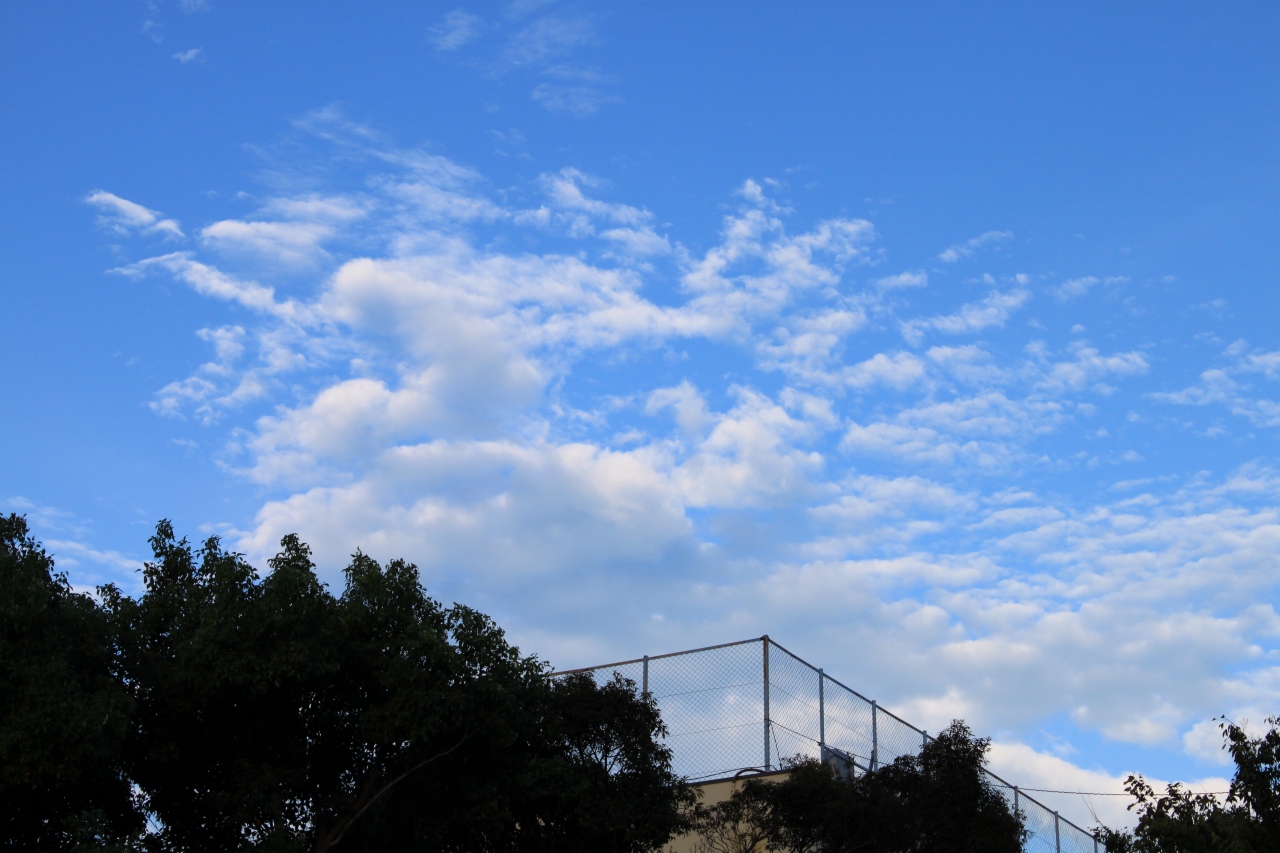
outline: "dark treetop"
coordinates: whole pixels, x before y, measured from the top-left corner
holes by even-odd
[[[133,849],[155,851],[643,851],[656,849],[683,826],[691,795],[671,767],[656,706],[622,678],[599,686],[588,677],[549,679],[545,663],[520,653],[489,618],[460,604],[446,608],[426,595],[414,565],[396,560],[384,566],[357,552],[345,572],[345,589],[336,597],[318,581],[307,545],[288,535],[265,577],[213,537],[196,550],[162,521],[151,540],[154,559],[143,568],[144,594],[133,599],[110,587],[99,590],[99,601],[73,592],[17,516],[8,517],[0,541],[0,603],[5,617],[0,645],[1,847],[8,849]]]

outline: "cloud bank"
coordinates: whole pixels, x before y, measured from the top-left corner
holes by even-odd
[[[931,730],[963,715],[981,730],[1005,732],[997,763],[1050,776],[1055,757],[1021,743],[1053,718],[1109,741],[1199,755],[1203,722],[1217,713],[1276,706],[1280,693],[1274,596],[1280,539],[1280,473],[1263,458],[1217,473],[1192,471],[1144,481],[1125,468],[1143,455],[1110,434],[1147,417],[1126,407],[1141,402],[1155,412],[1212,405],[1263,428],[1280,422],[1260,387],[1275,375],[1276,354],[1241,348],[1184,390],[1148,391],[1153,358],[1140,342],[1051,344],[1023,322],[1039,303],[1025,277],[989,278],[938,301],[925,271],[887,272],[874,223],[851,216],[807,223],[750,179],[729,201],[713,246],[689,247],[645,208],[606,198],[601,182],[571,167],[541,175],[523,204],[466,167],[434,154],[379,145],[376,136],[325,110],[300,123],[316,136],[360,152],[369,170],[361,192],[274,196],[252,216],[204,225],[191,249],[143,257],[119,270],[132,277],[165,276],[236,310],[237,322],[198,329],[211,357],[157,390],[154,411],[219,431],[221,465],[270,495],[252,520],[223,519],[237,545],[261,562],[288,531],[309,540],[332,579],[352,549],[415,560],[435,592],[489,609],[523,642],[564,667],[768,633]],[[88,197],[112,232],[183,236],[175,220],[101,190]],[[528,33],[509,61],[534,62],[587,36],[570,27]],[[432,35],[441,51],[463,46],[473,21],[455,12]],[[943,252],[949,263],[1013,236],[991,231]],[[1100,278],[1077,276],[1050,294],[1084,302]],[[1117,784],[1116,772],[1075,768],[1081,785]]]

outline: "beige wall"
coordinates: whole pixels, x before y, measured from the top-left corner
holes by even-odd
[[[768,774],[753,774],[735,778],[708,781],[695,786],[696,791],[700,792],[700,802],[704,805],[711,805],[728,799],[744,780],[765,778],[775,780],[779,780],[785,777],[787,771],[776,771]],[[663,849],[664,853],[693,853],[698,840],[697,835],[684,835],[673,838]]]

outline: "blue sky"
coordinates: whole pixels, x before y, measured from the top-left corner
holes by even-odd
[[[0,12],[5,285],[1,501],[26,515],[76,583],[136,586],[148,532],[164,516],[195,538],[214,532],[261,562],[290,530],[309,540],[332,583],[351,550],[414,559],[435,595],[486,609],[526,648],[566,667],[768,633],[829,672],[932,730],[958,715],[997,737],[996,768],[1028,786],[1115,791],[1127,772],[1221,784],[1214,715],[1257,720],[1280,708],[1275,576],[1280,535],[1280,340],[1276,319],[1279,13],[1270,4],[872,4],[252,3],[6,4]],[[1087,802],[1062,798],[1063,812],[1090,823]],[[1098,798],[1092,806],[1118,822],[1121,802]]]

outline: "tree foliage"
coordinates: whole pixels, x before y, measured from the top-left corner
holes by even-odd
[[[80,844],[92,847],[141,827],[122,764],[121,748],[126,732],[132,703],[116,675],[115,650],[106,618],[91,598],[73,590],[64,574],[55,574],[53,560],[29,535],[24,517],[0,517],[0,804],[0,846],[9,849],[70,849]]]
[[[11,847],[33,838],[31,849],[65,849],[75,842],[62,826],[97,821],[99,839],[155,853],[213,851],[462,851],[655,850],[681,827],[692,795],[673,771],[656,705],[621,678],[600,686],[588,677],[549,678],[546,665],[514,648],[490,619],[464,605],[443,606],[424,593],[416,567],[403,561],[381,564],[358,552],[346,568],[343,593],[336,597],[318,580],[307,545],[287,535],[264,576],[212,536],[197,549],[161,521],[151,541],[154,558],[142,569],[143,593],[135,599],[110,586],[99,590],[100,604],[73,593],[27,534],[22,520],[10,516],[4,555],[3,606],[30,611],[5,638],[3,715],[5,793],[41,774],[29,797],[48,806],[38,830],[6,830]],[[96,741],[82,737],[93,722]]]
[[[1276,853],[1280,846],[1280,718],[1272,717],[1266,719],[1268,730],[1260,737],[1250,737],[1243,726],[1223,720],[1220,724],[1226,749],[1235,763],[1235,774],[1224,802],[1210,794],[1195,794],[1178,782],[1167,786],[1165,795],[1158,795],[1140,774],[1127,778],[1126,789],[1135,799],[1129,808],[1138,814],[1137,826],[1130,832],[1103,828],[1100,833],[1109,853]]]
[[[975,738],[963,722],[955,721],[922,749],[918,756],[904,756],[881,768],[858,774],[845,773],[836,764],[801,758],[788,763],[788,775],[780,781],[748,778],[728,800],[699,809],[698,821],[703,853],[750,853],[767,850],[795,853],[906,853],[911,850],[944,853],[1020,853],[1025,837],[1022,815],[1013,811],[982,771],[990,740]]]

